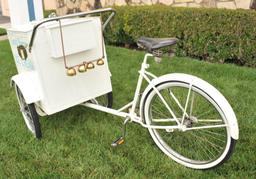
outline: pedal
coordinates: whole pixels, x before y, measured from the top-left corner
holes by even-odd
[[[124,144],[125,140],[126,132],[126,127],[128,120],[129,122],[129,117],[126,117],[126,118],[123,124],[122,132],[122,136],[120,137],[111,144],[112,147],[116,147],[122,144]]]
[[[122,144],[124,144],[125,141],[123,136],[114,141],[111,145],[112,147],[116,147]]]

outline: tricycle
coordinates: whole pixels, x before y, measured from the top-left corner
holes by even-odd
[[[146,52],[138,74],[138,80],[133,100],[119,109],[112,109],[113,95],[112,96],[111,74],[108,66],[103,34],[105,28],[115,14],[112,8],[96,10],[47,19],[40,22],[33,22],[18,29],[9,29],[8,34],[18,72],[18,74],[12,77],[11,82],[15,89],[23,117],[28,128],[38,139],[42,137],[39,116],[51,115],[76,105],[80,105],[117,116],[123,118],[123,128],[121,136],[111,144],[114,148],[124,143],[126,134],[126,124],[131,123],[136,123],[148,130],[152,138],[161,151],[175,161],[187,167],[197,169],[208,169],[220,165],[230,157],[239,136],[239,132],[237,120],[232,108],[223,95],[214,87],[207,82],[193,75],[178,73],[171,73],[159,77],[148,71],[149,67],[148,60],[154,60],[160,64],[166,48],[170,48],[179,41],[175,38],[155,38],[141,37],[137,42],[138,46],[143,48]],[[104,23],[98,14],[111,12]],[[149,84],[146,88],[142,90],[142,84],[144,80]]]

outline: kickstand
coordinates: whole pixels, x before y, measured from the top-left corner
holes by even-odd
[[[118,138],[113,142],[112,143],[111,145],[112,147],[116,147],[122,144],[124,144],[125,140],[126,132],[126,127],[128,120],[129,122],[129,117],[128,119],[127,117],[123,124],[122,132],[122,136]]]

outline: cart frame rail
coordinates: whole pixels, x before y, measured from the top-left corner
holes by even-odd
[[[116,13],[114,9],[110,8],[105,8],[103,9],[95,10],[88,12],[84,12],[73,14],[63,16],[59,17],[54,17],[43,21],[34,26],[31,38],[29,44],[29,52],[31,52],[33,45],[37,30],[40,26],[46,23],[54,21],[59,21],[63,19],[65,19],[77,17],[90,15],[103,13],[110,12],[111,12],[107,19],[104,23],[102,27],[103,29],[104,30],[109,23],[111,19],[115,16]]]

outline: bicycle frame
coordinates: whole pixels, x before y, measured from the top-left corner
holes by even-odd
[[[160,93],[152,83],[152,80],[150,80],[150,77],[154,79],[158,78],[153,74],[145,70],[150,67],[148,63],[147,65],[147,61],[148,57],[153,57],[153,55],[149,53],[147,53],[144,57],[144,59],[141,65],[141,68],[139,72],[139,76],[133,100],[129,103],[119,109],[118,110],[105,107],[100,105],[87,102],[82,104],[81,105],[101,111],[115,115],[126,119],[124,122],[126,123],[129,119],[131,122],[135,122],[138,123],[144,127],[147,128],[164,129],[169,130],[176,129],[180,129],[182,125],[181,126],[181,122],[177,119],[175,115],[166,102]],[[137,115],[135,111],[136,107],[139,102],[139,98],[143,79],[147,81],[148,83],[156,92],[171,114],[176,122],[178,126],[161,126],[147,125],[144,123],[142,118]],[[131,108],[131,109],[128,113],[123,111],[129,108]]]
[[[135,122],[146,128],[160,129],[164,129],[169,131],[173,131],[175,128],[184,132],[189,130],[193,130],[213,128],[226,127],[226,125],[225,124],[215,125],[210,125],[197,127],[193,127],[187,128],[184,124],[185,118],[190,116],[186,113],[188,106],[188,102],[191,95],[191,91],[193,86],[191,81],[187,96],[186,103],[184,109],[176,97],[171,93],[170,93],[172,97],[176,103],[183,112],[183,115],[181,119],[178,119],[174,113],[156,87],[152,82],[154,80],[150,80],[150,78],[155,79],[158,77],[148,71],[145,69],[149,68],[149,64],[147,64],[148,57],[153,57],[153,55],[149,53],[147,53],[144,57],[144,59],[141,65],[141,68],[139,72],[139,76],[133,100],[129,103],[119,109],[118,110],[105,107],[100,105],[87,102],[86,103],[82,103],[81,105],[94,109],[111,114],[124,118],[125,118],[124,124],[130,120],[131,122]],[[168,126],[152,125],[148,125],[144,123],[143,119],[136,114],[136,107],[139,102],[140,93],[143,80],[146,80],[148,83],[150,88],[154,90],[157,94],[173,118],[171,119],[165,119],[162,121],[157,121],[160,122],[176,122],[177,125]],[[129,112],[125,112],[123,111],[130,108]]]

